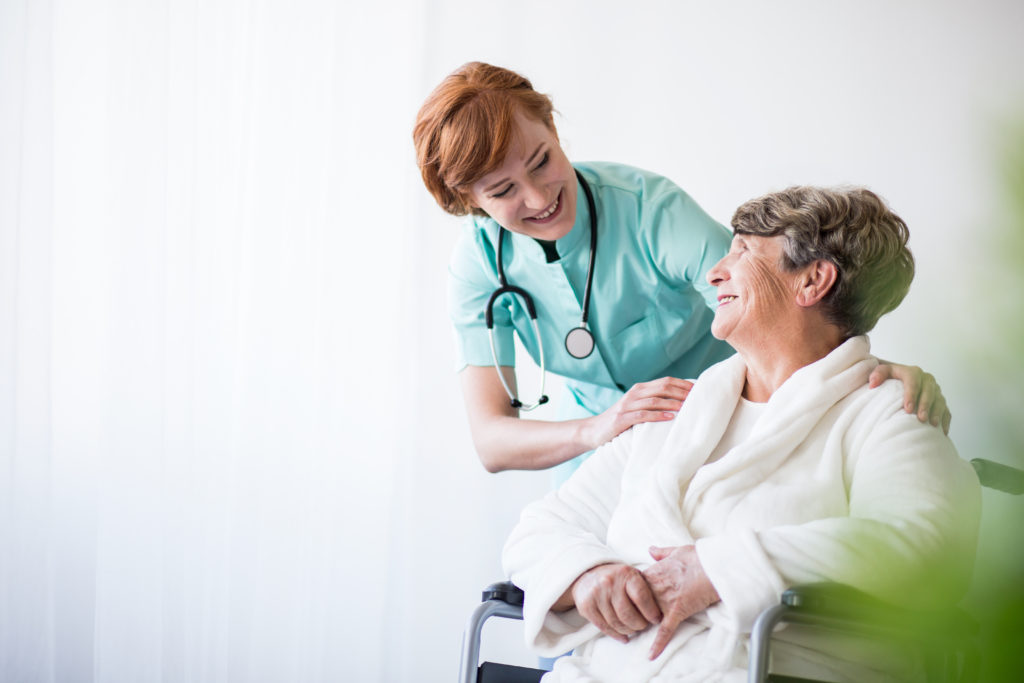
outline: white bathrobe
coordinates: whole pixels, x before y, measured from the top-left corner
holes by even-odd
[[[902,410],[902,385],[894,380],[869,390],[866,380],[877,363],[864,336],[848,340],[825,358],[797,371],[773,394],[749,437],[716,460],[705,464],[728,427],[744,386],[745,365],[739,354],[702,373],[674,421],[639,425],[598,450],[563,487],[525,509],[504,548],[505,573],[526,592],[524,619],[527,643],[542,655],[555,656],[575,648],[575,656],[560,659],[544,682],[556,681],[744,681],[749,633],[757,614],[777,602],[788,586],[817,581],[840,581],[894,602],[911,603],[920,598],[920,572],[940,567],[953,601],[965,590],[973,562],[980,511],[980,487],[974,473],[939,429],[922,423]],[[648,547],[695,545],[700,562],[722,601],[682,623],[664,653],[653,663],[646,658],[658,628],[648,628],[625,645],[603,635],[575,610],[557,614],[549,609],[580,574],[601,563],[622,562],[642,569],[653,563]],[[788,673],[810,675],[836,668],[833,657],[817,653],[818,645],[802,638],[798,628],[791,627],[778,660],[788,661]],[[852,680],[868,680],[866,672],[841,663],[838,670]]]

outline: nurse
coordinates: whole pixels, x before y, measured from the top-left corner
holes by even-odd
[[[461,384],[475,448],[487,471],[553,469],[556,485],[567,479],[589,452],[637,423],[673,419],[692,386],[686,380],[733,353],[731,348],[711,335],[710,326],[718,303],[705,275],[728,251],[732,235],[671,180],[637,168],[606,162],[570,163],[560,145],[548,96],[536,92],[526,78],[504,68],[472,61],[449,75],[429,96],[418,113],[413,135],[419,168],[427,188],[445,212],[468,218],[449,265],[449,305],[458,344]],[[513,333],[538,365],[565,378],[565,391],[557,421],[520,420],[520,412],[548,398],[520,397],[516,391]],[[906,410],[948,431],[950,415],[933,377],[918,368],[884,364],[870,377],[874,387],[890,376],[904,381]]]

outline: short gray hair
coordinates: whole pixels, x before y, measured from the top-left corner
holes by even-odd
[[[896,308],[906,295],[914,275],[914,258],[907,245],[909,231],[904,221],[889,209],[881,198],[866,188],[829,189],[804,186],[796,186],[746,202],[736,210],[731,222],[736,234],[785,237],[782,268],[792,271],[818,260],[827,260],[837,268],[837,281],[821,301],[827,320],[840,328],[844,338],[864,334],[871,330],[882,315]]]

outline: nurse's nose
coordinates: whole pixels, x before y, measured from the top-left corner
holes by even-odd
[[[548,197],[548,194],[543,187],[535,183],[529,182],[523,184],[524,202],[527,207],[532,210],[541,211],[547,208],[553,199]]]

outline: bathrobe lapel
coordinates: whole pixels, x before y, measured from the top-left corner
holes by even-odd
[[[730,421],[745,382],[745,364],[738,354],[706,370],[695,383],[687,400],[677,416],[651,471],[656,495],[648,496],[649,515],[647,521],[662,546],[688,545],[695,542],[681,516],[681,499],[693,476],[707,459],[712,449],[721,439]]]
[[[828,410],[858,387],[865,384],[877,361],[869,355],[868,337],[860,336],[847,341],[821,360],[797,371],[773,395],[750,437],[714,463],[703,465],[721,439],[733,415],[745,381],[746,366],[738,354],[704,372],[695,384],[690,397],[701,400],[686,401],[665,443],[654,469],[658,496],[651,496],[651,511],[660,521],[668,541],[678,546],[695,542],[687,526],[698,504],[726,499],[758,485],[786,461]]]

